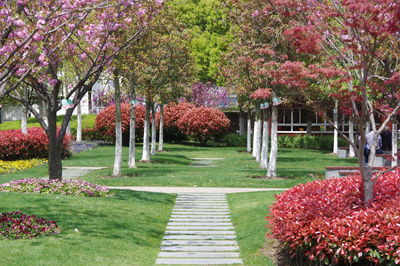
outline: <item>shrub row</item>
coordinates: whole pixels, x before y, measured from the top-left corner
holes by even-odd
[[[0,174],[7,173],[19,170],[21,170],[29,168],[47,163],[47,159],[29,159],[27,160],[5,161],[0,160]]]
[[[375,200],[370,208],[364,208],[362,198],[362,185],[360,175],[355,175],[350,177],[319,181],[299,185],[277,196],[277,202],[272,205],[268,219],[273,238],[279,239],[282,249],[289,253],[288,256],[305,256],[317,266],[320,262],[331,265],[366,265],[370,263],[382,265],[392,265],[400,263],[400,205],[400,171],[396,170],[380,176],[374,187]]]
[[[26,179],[25,179],[15,181],[11,181],[7,184],[0,185],[0,191],[13,192],[27,192],[36,193],[57,194],[61,194],[77,196],[94,197],[104,197],[108,195],[109,191],[106,187],[93,184],[89,183],[85,181],[77,180],[65,180],[61,181],[57,180]]]
[[[286,148],[311,149],[318,150],[331,150],[333,146],[333,136],[316,136],[308,135],[302,136],[299,135],[295,136],[278,136],[278,143],[279,147]],[[339,137],[339,146],[348,146],[347,142],[343,139]]]
[[[39,128],[28,128],[28,134],[24,134],[19,130],[12,130],[0,131],[0,160],[20,160],[36,158],[48,158],[48,138],[46,134],[43,129]],[[70,136],[65,136],[63,144],[62,153],[61,155],[63,159],[70,156],[69,148],[70,140]]]
[[[0,213],[0,239],[23,239],[55,234],[62,232],[60,228],[55,221],[50,221],[43,218],[39,218],[33,215],[31,216],[24,214],[20,212],[11,212],[7,213]]]
[[[178,142],[185,139],[185,134],[190,135],[200,142],[204,143],[216,136],[226,132],[229,128],[230,122],[223,112],[215,108],[195,107],[191,104],[183,102],[175,105],[174,103],[166,105],[164,109],[164,136],[165,140]],[[95,132],[91,130],[87,131],[88,137],[82,136],[86,140],[102,139],[101,136],[106,136],[112,138],[115,136],[115,104],[101,111],[96,118]],[[124,143],[128,143],[129,137],[130,109],[130,104],[121,104],[122,128]],[[140,129],[136,136],[141,136],[143,132],[145,109],[142,105],[135,107],[136,117],[136,128]],[[159,114],[157,114],[157,126],[159,121]]]

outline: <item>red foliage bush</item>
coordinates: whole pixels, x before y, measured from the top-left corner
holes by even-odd
[[[185,115],[180,118],[177,123],[178,128],[184,133],[190,135],[194,137],[202,144],[206,144],[208,140],[209,140],[217,135],[225,132],[229,129],[230,125],[230,121],[222,111],[216,108],[199,107],[188,110]]]
[[[95,129],[100,133],[106,136],[115,137],[115,105],[113,105],[108,107],[102,111],[96,116],[95,125]],[[123,134],[129,134],[130,120],[130,104],[126,103],[122,103],[121,106],[122,130]],[[136,120],[136,124],[135,128],[143,128],[144,124],[145,111],[145,107],[141,105],[135,107]]]
[[[165,127],[171,127],[176,126],[177,121],[189,110],[195,107],[194,105],[186,102],[182,102],[177,104],[173,103],[166,105],[164,109],[164,123]]]
[[[28,128],[28,134],[22,134],[20,130],[12,130],[0,131],[0,160],[20,160],[36,158],[48,158],[48,138],[46,134],[42,128]],[[62,154],[61,153],[62,158],[70,157],[69,147],[71,138],[70,136],[66,136],[63,143]]]
[[[299,185],[277,196],[277,202],[270,207],[270,214],[268,218],[273,237],[280,241],[283,249],[295,256],[301,254],[307,256],[309,260],[334,265],[344,265],[357,263],[362,266],[372,262],[381,265],[389,265],[400,264],[400,171],[394,171],[380,176],[374,187],[375,199],[370,208],[363,208],[361,176],[357,175],[348,177],[313,182]]]

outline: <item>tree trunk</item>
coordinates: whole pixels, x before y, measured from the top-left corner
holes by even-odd
[[[257,120],[258,124],[257,129],[256,148],[256,161],[259,162],[261,161],[261,141],[262,135],[261,137],[262,129],[262,119],[261,110],[258,111],[258,116]]]
[[[115,146],[115,156],[114,163],[113,176],[121,176],[122,153],[122,135],[121,114],[121,108],[120,99],[121,95],[120,90],[119,76],[116,70],[114,73],[114,77],[115,101],[115,131],[116,135]]]
[[[164,104],[160,104],[160,116],[159,133],[159,138],[158,151],[163,151],[163,143],[164,127],[163,129],[164,121]]]
[[[56,112],[48,112],[48,124],[47,122],[48,128],[48,145],[49,155],[48,162],[49,180],[62,180],[62,166],[61,155],[62,141],[60,146],[58,141],[56,119]]]
[[[27,108],[23,107],[22,110],[21,127],[21,132],[24,134],[28,134],[28,130],[27,128],[28,120],[27,122],[28,118],[28,112]]]
[[[157,136],[156,127],[156,104],[154,103],[152,107],[152,111],[151,126],[151,154],[152,156],[156,154],[156,134]]]
[[[239,115],[239,133],[241,136],[245,136],[246,135],[245,120],[245,114],[240,108]]]
[[[251,148],[251,127],[252,129],[251,124],[251,113],[249,110],[247,113],[247,152],[250,153],[251,153],[252,149]]]
[[[137,168],[136,163],[136,149],[135,145],[136,145],[135,141],[136,135],[136,128],[135,130],[136,122],[135,105],[131,102],[130,107],[130,127],[129,154],[128,167],[131,168]],[[135,101],[136,96],[134,92],[132,92],[131,99]]]
[[[268,167],[268,160],[269,140],[269,120],[268,111],[266,110],[264,110],[263,128],[262,139],[261,158],[260,167],[264,169],[267,169]]]
[[[276,170],[276,166],[278,150],[278,133],[277,135],[278,127],[278,107],[276,106],[272,106],[272,114],[271,135],[271,148],[269,162],[267,174],[267,176],[272,177],[276,177],[277,175]]]
[[[92,114],[93,112],[93,107],[92,94],[92,90],[91,90],[89,91],[88,92],[88,104],[89,114]]]
[[[81,104],[80,102],[77,106],[77,125],[76,140],[77,142],[81,142],[82,140],[82,119],[81,108]]]
[[[45,124],[47,125],[49,124],[48,119],[48,115],[49,115],[46,107],[46,103],[43,101],[41,103],[40,110],[40,114],[43,118]]]
[[[312,121],[311,120],[307,120],[307,127],[306,131],[307,129],[306,133],[307,135],[311,135],[312,133]]]
[[[151,107],[149,102],[147,100],[146,102],[146,108],[144,126],[144,130],[143,145],[143,149],[141,161],[147,162],[150,161],[149,141],[149,139],[150,113]]]
[[[351,143],[355,143],[354,134],[354,124],[353,117],[350,117],[349,122],[349,139]],[[349,157],[355,157],[355,152],[353,147],[350,143],[349,145]]]
[[[397,120],[397,116],[394,116],[394,119],[392,119],[392,153],[391,151],[392,157],[392,161],[391,166],[397,166],[398,158],[398,154],[397,156],[398,151],[398,147],[397,149],[398,143],[398,129]]]
[[[257,116],[256,114],[254,118],[253,129],[253,134],[252,155],[254,157],[256,157],[256,144],[258,128],[258,121]]]
[[[334,117],[334,136],[333,149],[333,153],[336,154],[338,153],[338,120],[338,100],[335,100]]]

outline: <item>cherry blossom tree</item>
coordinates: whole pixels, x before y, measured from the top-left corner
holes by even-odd
[[[35,32],[32,39],[36,40],[29,45],[29,51],[20,58],[13,70],[13,82],[8,82],[6,91],[10,96],[25,106],[37,119],[49,138],[49,179],[62,179],[60,151],[69,121],[74,110],[86,93],[91,89],[105,69],[109,67],[113,59],[125,48],[141,37],[142,33],[162,2],[158,1],[75,1],[59,0],[57,1],[16,1],[24,4],[22,13],[26,14],[21,19],[23,23],[18,23],[29,33]],[[47,123],[41,114],[35,110],[25,98],[16,90],[10,90],[22,80],[24,85],[29,86],[46,106]],[[62,85],[67,85],[69,89],[65,98],[72,101],[72,108],[68,109],[62,123],[61,128],[57,129],[56,120],[57,113],[62,107],[60,97]],[[63,84],[61,77],[64,70],[64,62],[73,62],[82,74],[72,84]],[[116,36],[129,29],[132,33],[123,40],[119,40]],[[19,12],[12,9],[8,12]]]

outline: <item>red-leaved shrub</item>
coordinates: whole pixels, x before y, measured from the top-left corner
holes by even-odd
[[[106,108],[102,111],[96,116],[95,125],[95,129],[100,133],[106,136],[115,138],[115,104]],[[130,120],[130,104],[126,103],[122,103],[121,106],[122,130],[123,134],[129,134]],[[135,128],[141,129],[144,125],[145,109],[143,105],[139,105],[135,107],[136,123]]]
[[[182,102],[177,104],[173,103],[166,105],[164,109],[164,126],[167,127],[171,127],[176,126],[177,121],[189,110],[194,108],[195,106],[192,104],[186,102]]]
[[[195,107],[194,105],[186,102],[175,104],[177,103],[170,103],[164,107],[164,140],[166,141],[179,142],[187,138],[178,128],[177,125],[177,121],[189,110]]]
[[[306,256],[316,264],[320,262],[331,265],[366,265],[370,263],[382,265],[389,265],[400,264],[400,170],[381,175],[374,186],[375,199],[371,207],[363,208],[361,177],[357,175],[341,178],[313,182],[299,185],[277,196],[277,202],[271,206],[268,218],[270,228],[272,232],[272,237],[279,241],[284,252],[288,252],[292,256],[298,257]]]
[[[12,130],[0,131],[0,160],[20,160],[36,158],[48,158],[48,138],[46,134],[42,128],[28,128],[28,134],[24,134],[19,130]],[[63,159],[70,156],[69,148],[70,144],[70,136],[67,135],[64,139],[62,151],[61,155]]]
[[[184,133],[192,136],[202,144],[206,144],[208,140],[211,139],[217,135],[225,133],[229,129],[230,125],[230,121],[222,111],[216,108],[199,107],[188,110],[185,115],[180,118],[177,123],[178,128]]]

